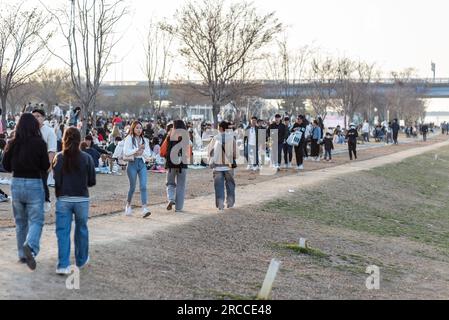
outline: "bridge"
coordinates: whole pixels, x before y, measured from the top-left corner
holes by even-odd
[[[357,80],[344,80],[330,79],[321,81],[318,85],[316,81],[306,79],[302,80],[292,81],[287,85],[278,81],[266,80],[261,80],[253,81],[256,94],[262,98],[268,99],[279,98],[279,89],[281,86],[285,88],[286,95],[299,95],[305,98],[311,97],[314,91],[318,87],[324,90],[330,90],[331,95],[335,95],[338,90],[350,83],[358,83]],[[399,87],[408,89],[415,93],[419,98],[449,98],[449,78],[438,78],[434,79],[416,78],[401,80],[390,78],[385,79],[373,79],[369,84],[370,88],[375,92],[386,92]],[[145,94],[148,85],[146,81],[122,81],[120,82],[104,82],[100,90],[104,95],[112,97],[117,95],[122,90],[129,90]],[[202,81],[169,81],[167,86],[162,90],[158,90],[158,84],[156,84],[157,95],[161,94],[164,98],[169,98],[171,91],[181,88],[190,88],[193,86],[202,86]],[[362,84],[366,85],[366,83],[358,82]]]

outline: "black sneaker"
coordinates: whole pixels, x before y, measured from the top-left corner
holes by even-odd
[[[27,263],[27,259],[25,258],[20,258],[18,261],[18,263],[22,264],[26,264]]]
[[[149,217],[149,215],[150,217],[152,213],[148,210],[146,210],[143,215],[143,217],[144,219]]]
[[[167,206],[167,210],[170,211],[172,210],[173,206],[174,204],[175,206],[175,202],[174,201],[170,201]]]
[[[24,245],[23,248],[24,253],[26,258],[26,263],[31,270],[35,270],[36,268],[36,262],[34,256],[34,255],[31,249],[28,245]]]

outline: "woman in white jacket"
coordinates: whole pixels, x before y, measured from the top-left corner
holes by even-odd
[[[130,184],[125,212],[128,216],[132,214],[131,201],[136,187],[137,177],[139,177],[143,219],[151,215],[151,213],[147,206],[147,172],[146,163],[151,156],[151,151],[148,139],[144,138],[142,124],[138,121],[134,121],[127,136],[124,141],[123,153],[124,159],[128,161],[127,172]]]

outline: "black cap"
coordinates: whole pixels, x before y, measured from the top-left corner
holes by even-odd
[[[32,113],[38,113],[42,115],[43,117],[47,116],[45,114],[45,111],[42,109],[37,108],[33,110]]]
[[[276,114],[275,117],[276,118],[282,118],[280,114]]]

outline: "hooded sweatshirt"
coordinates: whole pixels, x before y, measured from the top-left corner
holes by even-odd
[[[215,171],[228,171],[232,169],[232,165],[236,158],[236,146],[235,135],[230,132],[221,133],[214,137],[209,146],[210,163]]]

